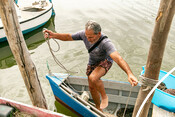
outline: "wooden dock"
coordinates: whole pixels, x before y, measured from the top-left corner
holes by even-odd
[[[153,110],[152,117],[175,117],[175,113],[167,111],[158,107],[155,105],[153,105]]]

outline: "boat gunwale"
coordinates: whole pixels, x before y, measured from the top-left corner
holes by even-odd
[[[130,91],[128,89],[132,88],[132,92],[138,92],[140,88],[140,84],[137,85],[139,86],[132,87],[129,82],[121,81],[112,80],[108,79],[102,79],[102,80],[104,84],[105,89],[110,88],[111,89],[115,89],[125,91]],[[87,77],[75,76],[70,76],[69,75],[68,80],[70,79],[72,81],[68,81],[71,82],[75,79],[73,78],[77,78],[87,80],[88,78]],[[112,87],[111,85],[108,84],[116,85],[116,87]],[[87,86],[89,85],[87,84],[81,84]],[[126,86],[122,86],[122,89],[120,85],[124,85]],[[74,81],[73,83],[75,83]],[[77,82],[76,84],[78,84]]]
[[[46,116],[53,116],[54,114],[54,117],[66,117],[66,116],[60,113],[57,113],[50,110],[48,110],[34,106],[30,105],[20,102],[15,101],[10,99],[5,99],[7,98],[0,97],[0,104],[8,105],[14,107],[18,109],[19,111],[24,112],[28,114],[33,114],[35,116],[41,117],[45,115]]]

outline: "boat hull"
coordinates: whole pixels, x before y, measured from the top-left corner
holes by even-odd
[[[21,16],[21,18],[19,18],[20,27],[23,34],[29,33],[30,32],[42,26],[51,18],[52,14],[53,7],[52,3],[49,3],[46,9],[47,10],[44,10],[36,15],[34,14],[37,12],[34,12],[22,11]],[[0,42],[6,41],[7,39],[3,28],[2,23],[0,23]]]
[[[61,103],[74,112],[79,116],[83,116],[87,117],[89,116],[93,117],[102,116],[107,116],[103,113],[99,112],[99,110],[95,108],[91,96],[90,97],[89,101],[84,101],[80,98],[79,97],[82,93],[82,91],[86,91],[90,94],[88,86],[88,82],[87,77],[72,76],[64,75],[66,74],[56,73],[58,74],[50,75],[46,75],[47,80],[48,79],[51,86],[54,94],[57,101]],[[108,95],[109,103],[108,107],[105,110],[104,108],[104,112],[112,114],[115,116],[117,115],[117,111],[121,108],[124,108],[128,99],[128,96],[131,89],[131,85],[129,83],[125,82],[109,80],[105,80],[103,79],[104,86],[107,94]],[[139,89],[140,89],[140,86],[137,86],[132,88],[132,92],[128,103],[128,108],[134,108],[134,107]]]
[[[53,112],[49,110],[47,110],[40,108],[25,104],[11,100],[0,97],[0,104],[2,104],[10,106],[17,108],[20,112],[24,112],[28,114],[30,114],[37,117],[67,117],[64,115],[59,113]]]
[[[97,117],[98,115],[94,113],[84,105],[75,99],[75,97],[71,94],[70,94],[64,90],[63,89],[61,86],[62,81],[64,81],[67,76],[66,74],[64,75],[65,74],[57,75],[59,74],[55,75],[59,78],[53,77],[46,76],[46,77],[49,81],[51,85],[52,90],[55,96],[57,101],[61,103],[67,107],[78,116],[82,116],[86,117],[88,116],[93,117]]]

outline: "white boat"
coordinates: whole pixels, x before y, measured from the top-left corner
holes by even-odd
[[[46,29],[55,31],[55,27],[54,20],[55,16],[52,16],[48,21],[46,24],[32,32],[25,35],[24,36],[26,44],[29,50],[32,50],[36,48],[40,45],[45,42],[45,40],[43,36],[42,29],[44,28],[48,28]],[[5,42],[1,42],[0,45],[0,53],[1,51],[0,58],[0,69],[3,69],[11,67],[14,65],[16,65],[16,62],[14,58],[8,43],[6,40]]]
[[[16,4],[15,4],[18,17],[18,18],[20,25],[22,33],[25,34],[34,30],[44,25],[51,17],[53,13],[53,3],[52,5],[51,0],[40,0],[36,1],[28,0],[19,0],[16,6]],[[3,27],[3,25],[1,19],[0,20],[0,42],[6,41],[7,40],[6,37]]]

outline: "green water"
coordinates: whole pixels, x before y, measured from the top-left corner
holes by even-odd
[[[53,72],[66,72],[62,69],[57,65],[56,65],[50,53],[47,45],[43,38],[42,31],[43,27],[56,31],[60,33],[74,33],[80,30],[84,30],[84,24],[90,19],[95,20],[101,24],[102,28],[102,32],[106,34],[112,41],[121,55],[127,62],[131,68],[134,74],[138,77],[141,71],[141,67],[146,64],[150,42],[152,34],[154,28],[155,20],[159,6],[159,0],[52,0],[54,5],[56,16],[51,18],[47,24],[40,28],[28,34],[24,35],[32,59],[37,69],[38,74],[41,84],[43,90],[50,110],[58,110],[58,112],[68,114],[66,115],[76,116],[62,108],[60,104],[54,104],[56,103],[51,89],[49,83],[45,77],[45,74],[48,72],[46,62],[47,60],[52,71]],[[31,104],[29,97],[22,78],[19,71],[12,54],[6,41],[2,43],[0,43],[0,96],[25,103]],[[85,72],[86,66],[88,59],[88,55],[84,45],[82,41],[74,42],[66,42],[58,41],[61,48],[59,52],[55,53],[56,56],[65,67],[70,70],[79,73],[74,73],[71,75],[85,76]],[[171,70],[175,65],[175,61],[174,57],[175,53],[175,19],[173,21],[167,42],[161,69],[167,71]],[[125,73],[119,68],[117,64],[113,64],[112,68],[104,78],[109,79],[123,81],[127,81],[127,77]],[[51,42],[53,49],[57,49],[57,45],[53,42]]]

